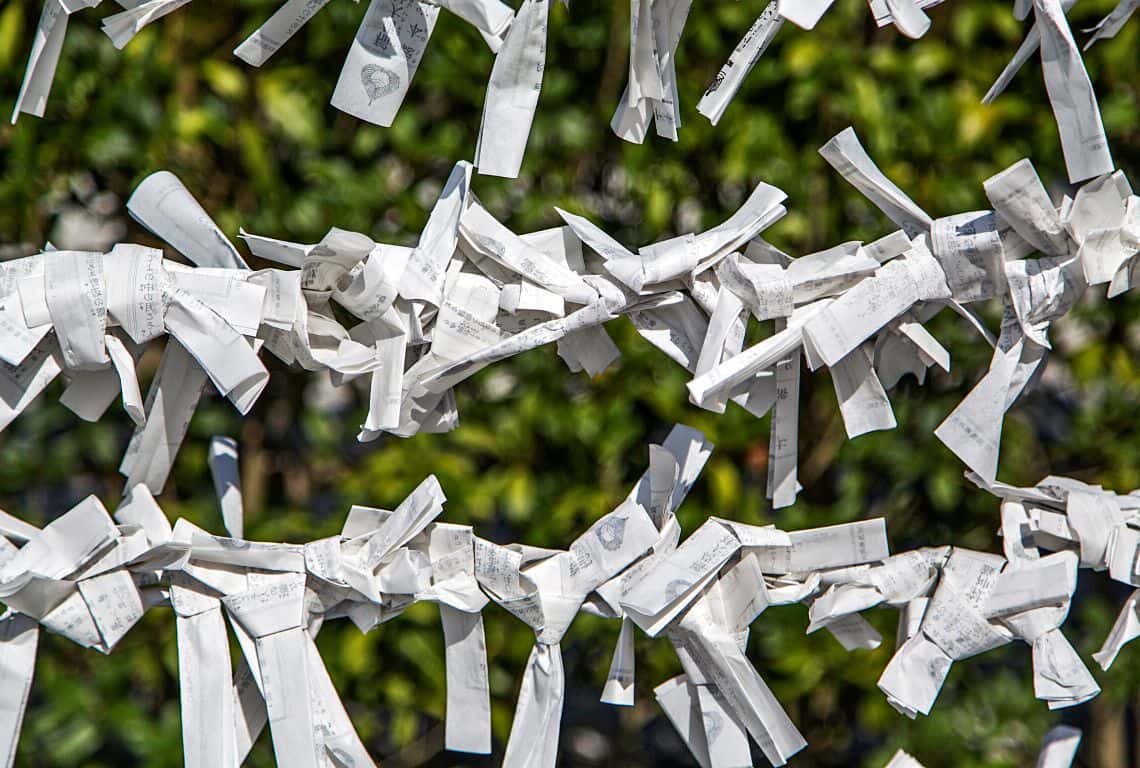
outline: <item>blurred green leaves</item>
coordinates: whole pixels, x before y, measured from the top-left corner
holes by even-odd
[[[329,406],[318,378],[269,363],[273,377],[260,403],[244,421],[214,395],[204,399],[162,501],[167,514],[220,530],[204,453],[211,434],[239,439],[248,533],[258,539],[304,541],[336,533],[352,502],[391,508],[430,471],[448,494],[444,520],[474,523],[491,539],[559,547],[620,501],[648,461],[647,442],[661,440],[675,420],[703,429],[718,448],[679,516],[687,532],[711,514],[793,528],[885,515],[895,551],[939,542],[996,550],[997,503],[962,479],[962,466],[931,434],[987,367],[991,353],[958,318],[944,313],[929,328],[952,353],[953,369],[918,386],[908,378],[890,393],[900,428],[846,441],[829,380],[804,372],[799,470],[806,489],[796,506],[773,515],[764,498],[769,423],[732,406],[720,416],[688,406],[684,371],[639,338],[624,318],[608,326],[624,357],[596,381],[567,373],[553,348],[536,350],[482,372],[458,388],[461,427],[451,434],[355,443],[367,397],[353,388]],[[555,225],[554,204],[588,215],[630,247],[723,220],[761,179],[788,191],[790,214],[766,234],[797,256],[844,240],[878,238],[893,227],[824,164],[816,148],[851,124],[883,170],[934,216],[986,206],[981,181],[1027,155],[1057,195],[1066,190],[1057,133],[1034,59],[993,106],[979,103],[1025,33],[1005,2],[953,0],[931,10],[933,31],[919,42],[874,27],[862,0],[839,0],[813,32],[784,27],[716,128],[695,112],[696,102],[766,0],[696,4],[679,47],[680,141],[625,145],[607,129],[628,69],[628,8],[622,1],[578,0],[553,9],[545,82],[520,179],[475,178],[476,194],[517,232]],[[390,130],[368,125],[333,110],[327,102],[365,6],[333,0],[261,69],[248,68],[229,53],[278,6],[278,0],[198,1],[153,24],[119,53],[97,29],[106,5],[73,17],[46,117],[0,128],[0,243],[37,247],[52,235],[60,207],[87,183],[125,199],[140,178],[163,167],[178,173],[231,237],[238,229],[310,243],[337,225],[389,242],[413,244],[451,164],[472,157],[492,55],[473,28],[444,12],[400,114]],[[878,651],[848,654],[824,632],[807,636],[802,606],[767,611],[755,625],[748,653],[811,743],[796,766],[881,766],[896,748],[905,747],[931,768],[1027,765],[1056,715],[1032,697],[1028,647],[1012,646],[956,665],[932,716],[911,722],[891,710],[874,684],[890,653],[895,613],[884,608],[868,614],[887,640]],[[1064,472],[1123,491],[1139,486],[1140,318],[1131,299],[1098,302],[1089,297],[1055,334],[1058,350],[1040,387],[1007,418],[1000,478],[1020,484]],[[181,765],[174,621],[155,610],[107,660],[45,634],[18,766]],[[436,609],[422,604],[365,636],[343,621],[325,626],[317,642],[355,724],[375,757],[395,764],[470,765],[497,764],[532,635],[494,605],[485,611],[497,759],[432,753],[444,707],[443,648]],[[57,404],[59,386],[0,436],[0,506],[42,523],[93,491],[114,506],[123,482],[115,470],[131,430],[115,405],[101,424],[84,424]],[[680,670],[668,644],[638,638],[638,707],[618,712],[597,703],[618,625],[583,615],[564,642],[569,690],[562,765],[598,765],[572,734],[591,729],[605,736],[604,765],[688,765],[679,743],[658,716],[651,688]],[[1139,23],[1086,53],[1117,163],[1135,179],[1140,149]],[[1087,729],[1085,763],[1095,765],[1126,720],[1106,717],[1137,700],[1140,653],[1130,647],[1101,681],[1104,703],[1064,715]],[[0,92],[13,102],[40,10],[34,0],[10,0],[0,10]],[[1087,574],[1067,633],[1084,657],[1098,648],[1123,598],[1102,574]],[[1074,30],[1092,25],[1115,4],[1110,0],[1083,0],[1072,13]],[[249,764],[273,764],[264,736]],[[144,380],[154,374],[157,348],[139,364]]]

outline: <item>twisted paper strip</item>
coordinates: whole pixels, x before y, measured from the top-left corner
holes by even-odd
[[[446,746],[453,750],[487,753],[491,747],[486,655],[481,610],[492,600],[532,628],[536,641],[525,671],[503,765],[553,768],[556,758],[564,689],[560,643],[579,611],[623,622],[602,700],[617,705],[634,704],[634,629],[670,640],[685,673],[655,687],[654,695],[701,766],[748,766],[750,737],[773,765],[781,765],[807,744],[745,654],[750,625],[769,607],[803,602],[809,606],[809,633],[825,628],[848,650],[878,647],[882,638],[860,613],[882,603],[899,608],[898,649],[878,682],[890,703],[908,716],[929,712],[951,663],[1019,639],[1032,646],[1035,693],[1053,708],[1079,705],[1100,689],[1059,628],[1069,613],[1078,567],[1105,570],[1115,579],[1140,586],[1135,564],[1140,547],[1140,494],[1120,495],[1064,478],[1048,478],[1032,489],[978,483],[1001,499],[1005,556],[947,546],[890,554],[883,518],[790,532],[711,517],[683,541],[676,514],[713,449],[696,430],[677,425],[661,446],[650,446],[649,467],[622,503],[562,550],[498,544],[476,537],[470,527],[438,522],[445,499],[437,480],[430,476],[393,511],[353,505],[340,535],[300,545],[251,542],[242,538],[235,445],[223,438],[211,445],[210,464],[229,537],[215,536],[182,519],[171,526],[145,485],[133,486],[112,518],[91,496],[41,530],[0,511],[0,598],[9,608],[0,620],[0,764],[11,765],[32,679],[39,627],[108,654],[149,608],[169,605],[176,613],[185,757],[190,768],[238,766],[268,721],[279,766],[372,766],[332,685],[312,639],[327,619],[347,618],[365,633],[420,600],[438,603],[447,651]],[[1106,670],[1125,642],[1140,634],[1135,608],[1138,589],[1096,658]],[[228,619],[243,654],[232,670],[224,618]]]
[[[792,504],[799,489],[796,467],[800,361],[830,370],[849,437],[896,426],[886,391],[908,372],[922,382],[930,365],[949,369],[949,354],[922,324],[947,306],[967,319],[996,347],[989,371],[935,432],[945,444],[986,481],[995,481],[1003,415],[1026,388],[1046,358],[1050,322],[1067,312],[1088,286],[1109,283],[1109,297],[1133,286],[1140,244],[1140,201],[1120,171],[1093,179],[1056,207],[1027,159],[984,182],[993,209],[933,219],[882,174],[848,128],[820,149],[825,158],[902,229],[869,244],[850,242],[793,260],[759,236],[785,213],[782,191],[761,182],[736,214],[710,230],[654,243],[631,252],[584,218],[558,209],[567,226],[519,236],[491,216],[471,191],[471,165],[457,163],[414,249],[375,242],[361,234],[334,229],[319,243],[307,246],[241,233],[254,255],[291,267],[253,271],[176,177],[164,171],[145,178],[127,204],[132,215],[195,264],[195,269],[164,259],[160,250],[122,243],[107,253],[52,251],[0,264],[0,426],[6,426],[61,372],[70,380],[61,401],[83,418],[96,421],[119,393],[137,427],[120,467],[129,487],[141,482],[160,493],[207,379],[245,414],[268,381],[261,351],[311,371],[329,370],[336,385],[360,376],[370,377],[370,408],[359,439],[451,430],[458,424],[453,387],[491,363],[554,341],[570,370],[599,374],[620,354],[602,325],[626,314],[643,337],[694,374],[687,387],[693,404],[722,413],[730,399],[759,417],[772,410],[768,495],[776,508]],[[166,333],[170,338],[144,404],[133,366],[142,346]],[[968,305],[1000,298],[1006,311],[996,342]],[[776,319],[777,333],[745,349],[743,338],[750,319]],[[347,329],[335,318],[333,302],[360,321]]]
[[[488,82],[474,165],[482,174],[517,178],[537,106],[545,65],[550,1],[524,0],[517,12],[498,0],[371,0],[341,71],[330,103],[336,108],[379,126],[392,125],[432,34],[441,7],[474,25],[496,56]],[[1030,56],[1040,47],[1046,82],[1073,183],[1113,170],[1093,89],[1063,12],[1076,0],[1016,0],[1014,13],[1021,20],[1033,9],[1035,22],[1026,40],[985,100],[995,97]],[[658,135],[676,141],[681,122],[675,55],[693,0],[631,0],[630,57],[628,81],[610,125],[615,134],[628,142],[643,143],[652,123]],[[787,19],[806,30],[814,26],[835,0],[772,0],[756,20],[701,99],[696,109],[716,125],[747,75]],[[46,0],[12,120],[23,112],[42,117],[61,51],[69,17],[74,12],[99,5],[100,0]],[[233,52],[251,66],[261,66],[329,0],[289,0]],[[102,27],[118,49],[123,47],[146,25],[187,4],[190,0],[117,0],[125,10],[104,19]],[[943,0],[867,0],[879,27],[893,22],[908,38],[922,37],[931,25],[923,10]],[[1137,8],[1137,0],[1121,0],[1115,10],[1095,27],[1086,49],[1097,40],[1114,36]]]

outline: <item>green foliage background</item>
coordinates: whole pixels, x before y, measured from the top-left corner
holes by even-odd
[[[952,352],[954,368],[918,387],[909,378],[891,393],[900,428],[847,442],[828,378],[804,373],[799,464],[805,490],[796,506],[773,514],[764,500],[768,424],[733,406],[721,417],[687,405],[684,371],[639,339],[624,318],[609,327],[625,356],[597,381],[569,373],[549,347],[486,370],[458,388],[462,426],[452,434],[355,443],[366,403],[356,391],[333,403],[311,377],[270,362],[272,382],[244,421],[214,395],[204,399],[162,502],[167,514],[221,530],[204,456],[210,434],[240,439],[248,536],[301,542],[336,532],[351,502],[390,507],[431,471],[449,495],[444,520],[472,523],[493,540],[560,546],[619,501],[648,461],[647,446],[678,420],[702,428],[718,448],[680,516],[688,531],[710,514],[795,528],[886,515],[894,550],[941,543],[997,550],[998,502],[964,481],[960,464],[931,433],[987,366],[990,351],[954,317],[941,316],[930,327]],[[1005,1],[953,0],[932,11],[934,29],[920,42],[875,27],[862,0],[840,0],[813,33],[785,26],[715,130],[694,104],[766,0],[695,3],[678,54],[683,122],[678,143],[623,144],[607,128],[628,68],[628,7],[622,1],[578,0],[552,9],[547,75],[520,180],[475,179],[476,194],[517,232],[555,225],[554,204],[589,215],[630,246],[719,222],[763,179],[789,192],[791,213],[766,235],[793,255],[890,232],[890,224],[825,165],[815,150],[834,133],[852,124],[883,169],[934,216],[986,207],[981,181],[1027,155],[1056,194],[1067,191],[1057,134],[1035,58],[993,107],[979,101],[1024,32]],[[333,0],[265,68],[249,69],[229,52],[278,5],[277,0],[199,0],[152,25],[119,53],[97,29],[112,4],[73,16],[46,118],[0,128],[0,239],[11,256],[43,245],[67,208],[93,206],[92,189],[124,199],[143,176],[162,167],[177,172],[231,237],[237,229],[313,243],[332,225],[411,245],[452,162],[471,157],[492,56],[473,29],[444,12],[399,118],[390,130],[361,123],[326,103],[365,5]],[[1087,729],[1082,765],[1131,766],[1140,687],[1140,649],[1127,648],[1109,675],[1096,672],[1105,693],[1091,705],[1060,714],[1033,699],[1029,649],[1020,643],[955,666],[932,716],[912,723],[890,709],[874,683],[893,650],[894,610],[870,613],[887,640],[878,651],[847,654],[825,632],[805,637],[806,609],[772,608],[754,626],[749,654],[810,742],[794,766],[880,766],[900,746],[931,767],[1030,765],[1044,731],[1062,718]],[[1140,486],[1138,319],[1133,298],[1107,303],[1095,289],[1070,318],[1054,327],[1057,350],[1041,386],[1007,417],[1000,477],[1029,484],[1049,473],[1067,473],[1123,491]],[[106,659],[45,634],[17,766],[177,766],[181,757],[174,621],[157,609]],[[387,766],[497,765],[532,635],[494,605],[486,610],[497,755],[487,759],[440,752],[444,693],[443,647],[436,609],[422,604],[364,637],[344,621],[327,627],[318,638],[323,655],[365,743]],[[668,644],[638,638],[638,706],[620,710],[597,703],[618,626],[583,615],[564,642],[568,679],[562,765],[691,765],[652,699],[651,688],[679,670]],[[116,468],[130,431],[116,406],[100,424],[84,424],[56,403],[60,385],[0,436],[0,506],[41,524],[93,491],[112,508],[123,488]],[[1085,54],[1118,165],[1140,183],[1140,23]],[[1084,574],[1067,634],[1085,658],[1098,647],[1127,592],[1101,574]],[[0,7],[0,94],[13,103],[39,12],[34,0],[9,0]],[[1074,29],[1090,26],[1113,6],[1113,0],[1084,0],[1072,14]],[[104,197],[98,212],[116,226],[126,215]],[[274,764],[264,735],[248,764]],[[140,371],[150,378],[158,349],[145,356]],[[150,242],[132,223],[128,239]]]

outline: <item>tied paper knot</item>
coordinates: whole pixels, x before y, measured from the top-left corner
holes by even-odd
[[[107,316],[107,299],[103,268],[103,256],[99,253],[72,251],[60,251],[45,260],[43,278],[45,298],[51,324],[55,328],[63,361],[67,367],[82,370],[102,367],[109,362],[104,341]]]
[[[953,548],[940,565],[940,576],[927,602],[913,605],[921,616],[907,615],[907,627],[900,622],[900,646],[878,682],[894,707],[908,716],[928,714],[953,661],[963,660],[1006,644],[1016,636],[1032,646],[1035,691],[1051,708],[1073,706],[1094,697],[1101,690],[1059,628],[1067,616],[1075,584],[1078,558],[1071,552],[1059,552],[1039,559],[1015,558],[1007,560],[999,556]]]
[[[261,302],[266,290],[251,282],[236,283],[230,277],[189,270],[173,262],[164,262],[161,251],[134,245],[118,245],[109,253],[48,251],[35,257],[19,284],[19,302],[27,328],[39,332],[40,343],[51,330],[58,345],[60,366],[72,379],[63,401],[83,418],[97,421],[115,395],[121,392],[125,408],[140,427],[146,422],[135,370],[135,353],[126,344],[142,345],[168,332],[182,345],[223,394],[230,398],[241,413],[248,412],[267,382],[268,374],[244,333],[255,336],[262,321]],[[112,323],[128,338],[124,339],[110,327]]]

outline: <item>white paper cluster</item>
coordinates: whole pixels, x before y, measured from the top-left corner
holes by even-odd
[[[811,633],[824,628],[849,651],[876,648],[882,638],[860,613],[883,603],[900,609],[896,652],[878,682],[891,704],[910,717],[929,712],[952,663],[1019,639],[1032,647],[1035,693],[1052,708],[1072,706],[1099,694],[1099,687],[1059,628],[1069,613],[1079,567],[1105,570],[1116,580],[1139,585],[1140,494],[1120,495],[1070,479],[1049,477],[1032,489],[977,482],[1001,500],[1004,556],[948,546],[890,554],[883,518],[791,532],[712,517],[683,539],[676,515],[713,449],[697,430],[676,425],[662,445],[650,445],[648,468],[623,501],[562,550],[494,543],[476,536],[471,527],[439,522],[446,497],[431,475],[393,511],[353,505],[340,535],[299,545],[244,540],[235,444],[217,437],[208,455],[227,536],[214,535],[182,519],[171,525],[145,485],[134,485],[112,516],[91,496],[40,529],[0,511],[0,599],[9,609],[0,618],[0,764],[11,766],[32,680],[40,628],[108,654],[151,607],[172,607],[176,621],[185,763],[191,768],[239,766],[266,724],[281,767],[373,766],[336,693],[313,641],[326,620],[346,618],[365,633],[420,600],[438,603],[446,649],[446,747],[460,752],[489,753],[492,745],[483,608],[493,601],[532,628],[536,640],[522,682],[504,766],[554,767],[565,688],[560,643],[580,611],[623,623],[601,700],[616,705],[634,705],[634,632],[670,641],[684,673],[655,687],[654,696],[698,762],[706,768],[750,766],[750,739],[773,765],[782,765],[807,743],[745,654],[750,627],[769,606],[807,604]],[[1106,670],[1124,643],[1140,634],[1134,594],[1096,658]],[[231,663],[226,620],[242,653]]]
[[[1140,249],[1140,200],[1120,171],[1095,178],[1055,205],[1026,159],[984,182],[993,209],[934,219],[880,172],[849,128],[821,148],[822,156],[902,229],[871,243],[850,242],[793,259],[764,241],[761,233],[785,214],[782,191],[761,182],[737,212],[718,226],[629,250],[585,218],[558,209],[566,226],[519,236],[489,214],[471,190],[471,164],[456,164],[414,248],[377,243],[362,234],[334,229],[318,244],[299,244],[241,233],[252,254],[284,267],[253,271],[176,177],[163,171],[144,179],[127,204],[133,216],[194,264],[192,268],[165,258],[158,249],[122,243],[108,252],[50,251],[0,264],[0,429],[8,425],[60,374],[69,382],[60,400],[82,418],[96,421],[118,396],[137,427],[120,467],[130,487],[140,482],[160,493],[206,382],[246,414],[266,385],[265,350],[289,365],[330,374],[335,385],[366,377],[370,404],[359,439],[451,430],[458,424],[453,387],[489,364],[554,341],[570,370],[601,374],[619,355],[603,324],[625,314],[644,338],[691,372],[690,402],[719,413],[732,401],[759,417],[772,411],[768,492],[775,508],[790,505],[796,497],[800,365],[829,369],[849,437],[896,426],[887,392],[908,372],[922,382],[930,365],[949,370],[949,354],[923,324],[946,307],[966,318],[995,348],[989,371],[935,432],[946,445],[986,481],[995,480],[1003,416],[1043,367],[1051,322],[1068,311],[1088,286],[1106,283],[1111,297],[1134,285]],[[144,402],[134,366],[146,343],[168,336],[160,366]],[[1006,307],[999,335],[995,340],[969,305],[994,298]],[[751,322],[775,320],[775,333],[746,348],[744,340]]]
[[[474,164],[479,173],[514,178],[519,174],[540,93],[546,61],[550,0],[524,0],[516,12],[499,0],[370,0],[330,100],[334,107],[376,125],[391,126],[405,98],[443,7],[475,27],[496,56],[487,86]],[[1035,22],[1020,49],[985,99],[995,98],[1030,56],[1040,49],[1046,82],[1073,183],[1111,171],[1112,165],[1093,89],[1064,13],[1076,0],[1015,0],[1014,14],[1021,20],[1033,12]],[[643,143],[652,124],[658,136],[676,141],[681,120],[676,71],[676,53],[693,0],[631,0],[628,82],[610,124],[615,134],[628,142]],[[835,0],[772,0],[740,41],[696,107],[715,125],[755,64],[786,20],[811,30]],[[42,117],[58,63],[69,18],[74,12],[99,5],[102,0],[45,0],[13,118],[24,112]],[[288,0],[269,19],[233,51],[246,64],[260,67],[330,0]],[[186,4],[191,0],[116,0],[125,10],[103,19],[103,30],[120,49],[147,25]],[[891,23],[912,39],[926,34],[931,22],[923,10],[944,0],[867,0],[879,27]],[[1094,29],[1087,46],[1118,33],[1137,7],[1137,0],[1122,0]]]

